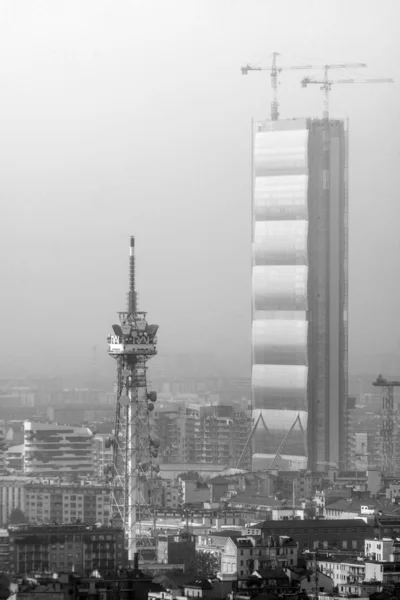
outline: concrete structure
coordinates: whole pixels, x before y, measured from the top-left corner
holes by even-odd
[[[9,446],[5,452],[5,465],[7,473],[22,474],[24,471],[24,460],[25,448],[24,444]]]
[[[393,562],[371,561],[365,561],[365,581],[369,582],[374,581],[382,582],[385,585],[392,584],[400,582],[400,562]]]
[[[393,544],[394,540],[391,538],[384,538],[379,540],[377,539],[365,539],[365,550],[364,552],[365,556],[373,560],[380,561],[393,561]]]
[[[3,527],[7,525],[9,521],[9,517],[13,510],[18,508],[23,512],[25,512],[25,497],[24,486],[26,480],[24,476],[2,476],[0,479],[0,527]]]
[[[202,483],[197,481],[189,480],[181,480],[181,488],[182,492],[181,497],[181,502],[184,504],[202,504],[205,502],[210,502],[210,488],[206,483]]]
[[[184,566],[194,565],[196,553],[196,536],[184,533],[179,535],[159,535],[157,541],[157,562],[172,565],[186,565]]]
[[[107,447],[107,439],[111,436],[107,435],[103,435],[97,434],[94,437],[94,458],[96,469],[96,477],[103,478],[106,474],[108,467],[112,466],[113,458],[113,451],[111,447]]]
[[[66,523],[73,523],[79,520],[89,524],[99,523],[107,524],[111,514],[111,507],[110,488],[93,481],[87,481],[80,484],[73,484],[55,479],[32,478],[21,476],[1,476],[0,481],[0,527],[8,524],[10,515],[14,509],[20,509],[31,524]]]
[[[354,583],[362,583],[365,578],[365,562],[356,558],[346,557],[343,555],[322,555],[322,554],[317,557],[318,570],[331,578],[335,587],[351,582]],[[307,561],[308,567],[312,568],[314,558]]]
[[[39,571],[73,571],[78,574],[89,575],[95,570],[106,571],[115,571],[119,565],[124,563],[124,534],[121,529],[88,527],[83,525],[77,526],[26,526],[14,527],[10,532],[10,572],[15,573],[33,573]]]
[[[287,568],[285,571],[289,577],[290,581],[297,584],[300,592],[307,594],[309,598],[313,597],[314,579],[312,570],[307,570],[296,568]],[[334,585],[332,578],[318,570],[317,579],[319,592],[323,592],[330,595],[333,591]]]
[[[216,405],[211,405],[192,402],[166,402],[160,401],[155,405],[154,416],[155,429],[160,440],[160,456],[161,462],[170,464],[188,462],[192,463],[221,464],[235,467],[243,451],[252,427],[251,413],[244,406]],[[251,468],[251,447],[250,445],[241,462],[241,468]]]
[[[25,515],[31,524],[67,523],[83,522],[91,525],[96,523],[107,524],[111,517],[111,491],[109,487],[88,481],[85,485],[74,485],[53,481],[44,482],[28,480],[25,485],[24,491],[25,497]]]
[[[298,551],[298,544],[292,539],[285,536],[270,536],[264,539],[260,536],[247,536],[243,537],[237,536],[230,536],[226,541],[221,556],[221,570],[218,576],[222,581],[243,581],[247,579],[254,573],[255,569],[260,570],[271,568],[283,568],[297,565]]]
[[[367,524],[362,520],[356,519],[318,520],[307,519],[302,521],[265,521],[257,524],[255,527],[261,529],[263,539],[273,535],[285,535],[293,538],[299,545],[299,552],[311,550],[315,547],[325,548],[335,548],[339,550],[347,550],[355,552],[362,552],[364,549],[364,539],[374,537],[374,526]]]
[[[25,445],[24,470],[26,474],[43,477],[68,476],[75,479],[80,476],[95,475],[95,469],[93,447],[93,435],[89,428],[25,421],[24,426],[24,441]]]
[[[0,572],[9,572],[9,533],[7,529],[0,529]]]
[[[345,469],[349,460],[347,405],[347,135],[343,121],[293,119],[285,121],[263,121],[256,124],[254,134],[253,175],[253,368],[252,373],[253,407],[256,416],[261,410],[269,428],[275,431],[271,444],[276,451],[284,436],[299,414],[303,428],[307,428],[308,463],[311,470],[325,470],[327,462],[335,462]],[[284,454],[307,454],[300,434],[293,431]]]

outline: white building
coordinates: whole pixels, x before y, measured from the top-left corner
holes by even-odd
[[[364,549],[365,556],[373,560],[380,561],[393,561],[393,540],[390,538],[384,538],[380,540],[376,539],[366,539]]]

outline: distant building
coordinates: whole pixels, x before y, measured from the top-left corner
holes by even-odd
[[[54,481],[46,483],[37,481],[28,481],[25,485],[25,515],[31,524],[37,524],[70,523],[83,522],[91,525],[95,523],[107,524],[111,517],[111,491],[109,487],[99,485],[89,481],[86,485],[73,485]]]
[[[393,548],[394,540],[391,538],[385,538],[381,539],[365,539],[365,548],[364,553],[367,558],[378,561],[388,561],[392,560],[393,554]]]
[[[103,478],[105,475],[105,468],[113,464],[113,451],[112,446],[108,448],[106,442],[110,435],[106,435],[96,434],[94,437],[94,458],[96,470],[95,475],[100,478]]]
[[[23,512],[25,512],[25,499],[24,486],[26,481],[24,476],[11,476],[4,475],[0,477],[0,527],[3,527],[7,525],[9,521],[9,517],[13,510],[18,508]]]
[[[365,581],[369,582],[374,581],[382,582],[384,586],[391,584],[395,584],[400,582],[400,562],[391,562],[371,561],[367,560],[365,563]]]
[[[253,351],[252,385],[255,417],[262,412],[272,436],[267,453],[275,453],[299,414],[307,438],[294,430],[283,454],[308,456],[308,468],[325,471],[328,462],[339,463],[341,469],[348,468],[347,371],[347,285],[348,267],[347,244],[347,132],[343,120],[289,119],[274,121],[258,121],[253,128],[253,187],[252,343]],[[304,442],[308,447],[305,453]]]
[[[124,534],[122,530],[108,527],[101,528],[72,525],[62,526],[31,526],[27,525],[13,528],[9,533],[10,553],[10,563],[9,567],[11,573],[33,573],[39,571],[67,571],[89,576],[95,569],[101,572],[110,571],[116,571],[117,567],[125,563],[124,550]]]
[[[172,565],[183,565],[188,566],[194,564],[196,553],[196,536],[184,533],[179,535],[159,535],[157,541],[157,562]]]
[[[177,463],[184,462],[214,464],[222,464],[235,467],[241,457],[252,428],[252,420],[250,412],[240,406],[206,405],[189,401],[184,403],[176,402],[160,402],[155,405],[154,420],[155,429],[160,440],[160,457],[162,463]],[[242,458],[241,468],[248,470],[251,466],[251,443]]]
[[[198,481],[188,480],[181,480],[181,487],[182,491],[181,500],[183,504],[202,504],[210,501],[210,489],[208,485],[204,483]]]
[[[7,472],[17,474],[22,474],[24,471],[24,456],[25,448],[24,444],[9,446],[5,453],[5,467]]]
[[[260,536],[256,537],[244,536],[246,537],[232,536],[226,540],[221,556],[221,571],[218,575],[222,581],[243,581],[249,578],[253,574],[256,569],[276,568],[280,568],[297,565],[297,560],[298,544],[292,539],[285,536],[270,536],[264,539]]]
[[[360,519],[314,520],[310,519],[305,520],[273,521],[265,521],[253,526],[262,530],[262,538],[264,539],[272,535],[285,535],[291,537],[297,541],[299,545],[299,552],[315,549],[315,547],[322,548],[332,548],[340,550],[347,550],[355,552],[362,552],[364,549],[364,539],[374,537],[374,526],[366,523]]]
[[[0,572],[9,572],[9,533],[7,529],[0,529]]]
[[[24,425],[24,438],[25,446],[24,469],[26,474],[44,477],[59,476],[69,476],[74,479],[80,476],[94,476],[96,470],[94,461],[93,440],[93,433],[86,427],[76,427],[56,424],[31,422],[27,421]]]

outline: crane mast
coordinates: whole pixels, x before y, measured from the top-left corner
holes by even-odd
[[[323,107],[323,118],[328,121],[329,117],[329,95],[333,84],[340,83],[338,84],[359,83],[393,83],[393,79],[387,78],[352,79],[337,79],[333,80],[329,78],[329,70],[332,69],[355,68],[366,67],[366,63],[346,63],[348,64],[328,65],[324,65],[324,77],[321,79],[306,77],[301,81],[301,86],[306,87],[310,84],[319,84],[324,94]]]
[[[284,70],[305,70],[321,68],[314,65],[301,65],[277,66],[277,58],[280,54],[275,51],[272,55],[272,63],[271,67],[258,67],[248,64],[240,68],[243,75],[247,75],[251,71],[270,71],[272,96],[271,103],[271,120],[276,122],[279,118],[278,86],[279,81],[278,80],[279,74]]]

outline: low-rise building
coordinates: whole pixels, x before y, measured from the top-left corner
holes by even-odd
[[[172,565],[183,565],[187,566],[194,563],[196,554],[196,539],[194,535],[184,533],[179,535],[159,535],[157,541],[157,562],[160,563]]]
[[[385,587],[385,585],[394,584],[400,582],[400,562],[393,562],[371,561],[367,560],[365,563],[365,581],[369,582],[372,581],[377,581],[382,582]]]
[[[8,572],[9,568],[9,534],[7,529],[0,529],[0,572]]]
[[[318,555],[317,562],[319,571],[331,578],[335,587],[337,587],[348,582],[357,583],[364,581],[365,575],[365,562],[352,557],[345,557],[342,555],[331,556],[327,555]],[[307,561],[308,568],[312,568],[314,560],[314,558],[312,558]]]
[[[313,596],[313,589],[315,585],[315,579],[312,570],[309,570],[297,567],[290,567],[284,570],[288,576],[291,583],[295,583],[298,587],[299,591],[306,594],[309,598]],[[332,578],[318,570],[316,580],[317,586],[319,592],[329,593],[333,593],[334,584]]]
[[[298,547],[296,542],[292,539],[285,536],[271,536],[265,539],[258,537],[247,537],[231,536],[226,541],[221,554],[221,571],[218,575],[222,581],[239,581],[247,578],[257,569],[282,568],[289,567],[297,565],[297,557]]]
[[[202,504],[210,501],[210,490],[207,484],[197,481],[191,480],[187,480],[183,479],[181,482],[181,500],[183,504]]]
[[[281,507],[277,507],[272,509],[272,520],[276,521],[283,520],[288,520],[293,519],[304,520],[305,516],[305,508],[293,507],[283,506]]]
[[[261,530],[263,539],[272,535],[287,536],[293,538],[299,545],[299,552],[310,550],[314,548],[326,548],[362,552],[364,549],[364,539],[374,537],[374,526],[366,523],[360,519],[315,520],[309,519],[304,520],[274,521],[268,520],[257,524],[253,527]]]
[[[0,527],[3,527],[8,524],[10,515],[14,509],[19,509],[23,512],[25,512],[25,494],[24,490],[25,480],[25,476],[11,476],[4,475],[0,477]]]
[[[372,560],[383,561],[389,561],[393,560],[393,544],[394,540],[391,538],[384,538],[380,539],[365,539],[365,548],[364,552],[365,556]]]
[[[349,598],[354,597],[362,598],[366,600],[369,600],[372,594],[382,591],[382,584],[378,582],[374,582],[370,582],[354,583],[341,583],[338,587],[338,592],[341,597],[345,597]]]

